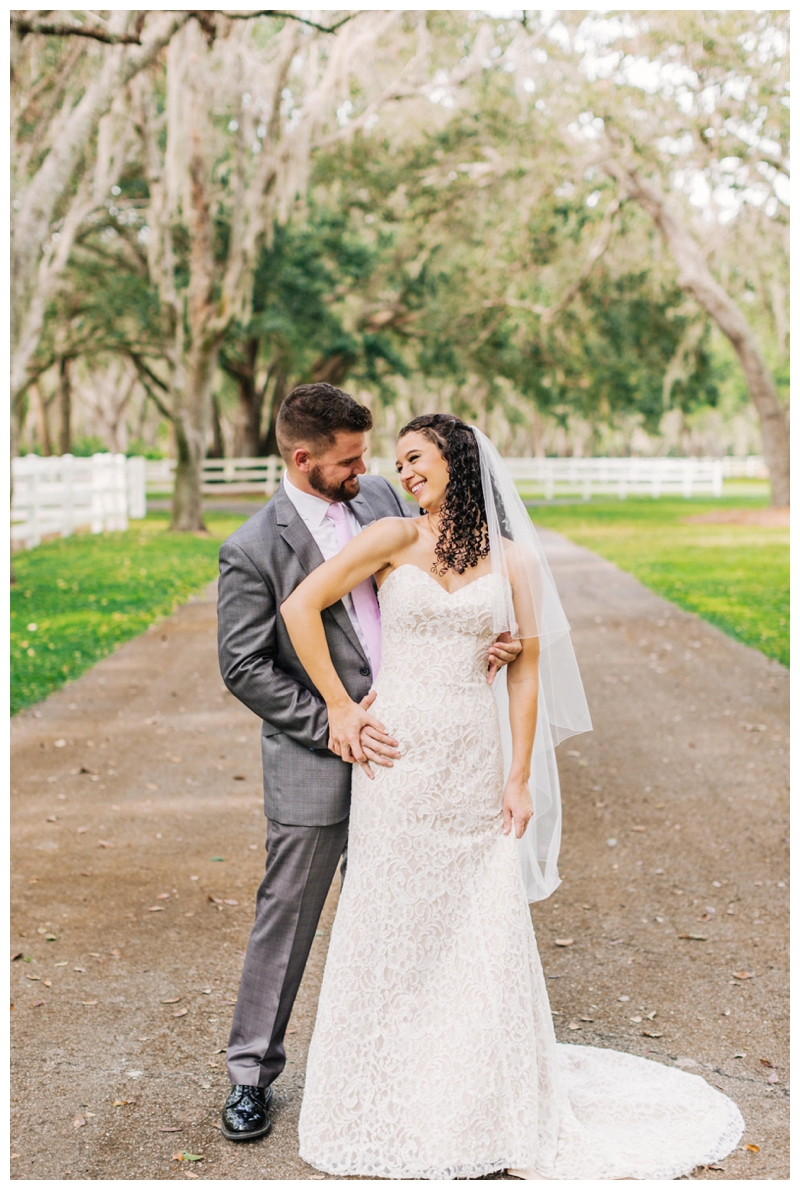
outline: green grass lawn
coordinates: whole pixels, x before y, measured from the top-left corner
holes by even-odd
[[[748,525],[683,523],[685,517],[726,508],[752,508],[766,505],[766,500],[755,501],[724,497],[718,500],[648,499],[641,498],[593,500],[585,504],[540,506],[530,509],[535,523],[555,529],[628,571],[648,587],[686,610],[696,613],[731,636],[789,666],[789,530]]]
[[[11,592],[11,714],[40,700],[93,665],[98,660],[163,617],[216,576],[219,545],[245,518],[213,512],[205,514],[210,537],[169,533],[168,514],[153,513],[126,532],[97,535],[82,534],[48,543],[14,555],[15,584]]]

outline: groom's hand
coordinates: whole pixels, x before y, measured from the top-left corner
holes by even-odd
[[[522,650],[522,643],[518,640],[513,640],[509,632],[502,632],[489,649],[488,658],[489,665],[487,677],[488,684],[492,686],[495,676],[501,667],[511,664],[518,657]]]
[[[385,732],[378,731],[375,727],[368,725],[362,728],[360,740],[363,750],[369,761],[385,767],[392,767],[393,759],[399,759],[401,755],[398,749],[398,741]],[[377,693],[373,690],[368,693],[361,701],[362,708],[366,710],[372,705]]]

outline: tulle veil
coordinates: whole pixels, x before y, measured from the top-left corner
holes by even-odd
[[[530,902],[547,898],[560,883],[557,866],[561,834],[561,798],[555,746],[571,736],[591,730],[592,723],[570,635],[570,631],[541,542],[502,457],[485,434],[472,425],[479,451],[483,494],[487,514],[492,570],[504,578],[505,602],[498,606],[496,632],[508,631],[516,638],[540,638],[538,715],[529,785],[535,813],[517,847],[523,881]],[[499,712],[506,775],[511,763],[511,737],[506,670],[502,669],[493,685]],[[511,589],[510,570],[513,574],[514,596]]]

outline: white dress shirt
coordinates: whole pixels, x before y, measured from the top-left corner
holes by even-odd
[[[320,497],[304,492],[291,483],[285,472],[281,481],[287,496],[306,525],[326,561],[340,552],[335,522],[326,515],[331,503]],[[343,603],[366,657],[370,656],[355,610],[351,596],[348,592],[342,599]],[[361,530],[362,526],[348,506],[346,500],[341,502],[352,535],[356,536]]]

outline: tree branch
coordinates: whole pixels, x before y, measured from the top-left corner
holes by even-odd
[[[24,17],[11,16],[10,21],[12,27],[22,36],[33,34],[62,37],[71,36],[90,38],[111,45],[124,44],[141,45],[141,39],[139,34],[113,33],[98,27],[71,25],[63,23],[54,23],[30,20]]]
[[[136,369],[139,379],[147,394],[161,414],[171,421],[173,420],[173,414],[163,402],[153,387],[154,385],[168,393],[168,387],[148,366],[139,355],[129,351],[128,353]]]
[[[221,15],[232,20],[247,20],[262,16],[281,18],[293,20],[327,34],[333,34],[341,27],[352,19],[354,14],[349,14],[329,27],[324,26],[300,16],[294,13],[276,10],[265,10],[249,12],[232,12],[220,10]]]

